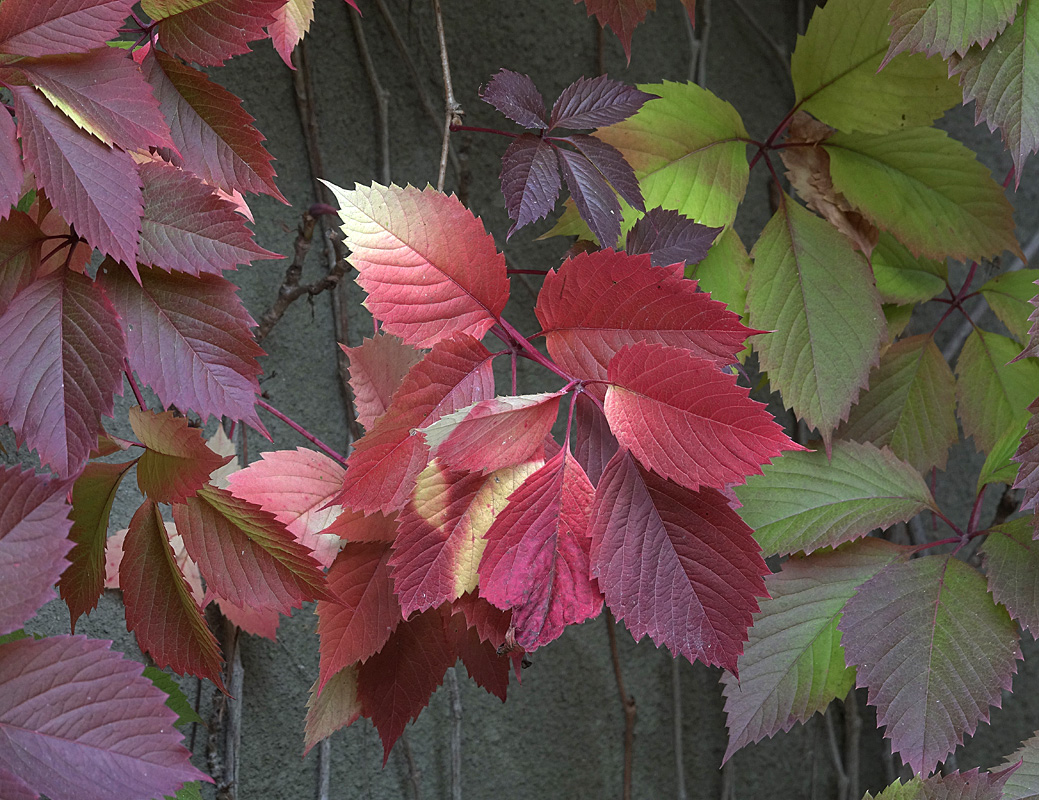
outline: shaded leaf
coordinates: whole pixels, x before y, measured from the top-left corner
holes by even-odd
[[[890,565],[861,587],[847,604],[840,625],[848,663],[858,668],[858,686],[868,688],[869,703],[877,708],[878,720],[893,748],[915,772],[928,773],[957,746],[965,733],[973,734],[979,720],[988,720],[990,705],[1000,706],[1002,689],[1009,689],[1016,659],[1021,658],[1016,627],[1005,610],[992,602],[981,574],[956,558],[935,555]]]
[[[627,233],[624,250],[630,254],[650,253],[652,266],[661,267],[677,263],[695,265],[704,259],[722,231],[722,228],[712,228],[698,223],[674,211],[668,211],[660,207],[649,210]]]
[[[984,47],[998,35],[1014,17],[1021,0],[904,0],[894,0],[891,7],[891,43],[884,62],[903,52],[921,52],[930,55],[940,54],[944,60],[955,53],[962,55],[974,44]]]
[[[574,0],[575,3],[585,1],[588,16],[594,15],[602,28],[609,26],[619,38],[630,63],[631,51],[631,42],[633,31],[645,18],[649,11],[655,10],[655,0]]]
[[[1027,409],[1025,433],[1012,460],[1020,464],[1016,480],[1012,488],[1024,490],[1020,505],[1022,511],[1035,508],[1039,499],[1039,415],[1039,400],[1035,400]]]
[[[996,315],[1018,341],[1025,343],[1029,342],[1030,316],[1036,308],[1031,304],[1032,298],[1039,293],[1034,281],[1039,280],[1039,269],[1023,269],[1017,271],[1005,273],[989,280],[978,290],[984,297]]]
[[[480,338],[498,321],[510,293],[505,261],[480,222],[456,197],[412,187],[357,186],[352,192],[327,184],[338,199],[346,244],[351,248],[350,262],[359,270],[357,281],[368,293],[365,305],[390,333],[417,347],[428,347],[458,331]]]
[[[724,761],[745,746],[791,728],[795,722],[805,723],[816,712],[824,712],[832,699],[843,699],[855,685],[855,670],[846,667],[838,624],[845,604],[859,586],[905,552],[888,542],[869,538],[837,550],[785,561],[780,572],[765,577],[765,587],[770,597],[761,602],[761,610],[755,615],[744,653],[739,660],[739,679],[728,673],[721,675],[729,735]]]
[[[350,509],[346,509],[324,530],[326,534],[335,534],[344,542],[391,542],[396,538],[397,526],[396,513],[385,515],[375,512],[367,516],[360,512]]]
[[[24,167],[14,119],[6,110],[0,116],[0,220],[6,219],[11,211],[10,207],[17,204],[21,195],[24,173]],[[6,260],[5,255],[0,255],[0,260]],[[0,276],[4,273],[0,268]],[[0,287],[4,282],[0,281]]]
[[[907,248],[887,232],[881,232],[876,246],[870,258],[878,293],[884,303],[920,303],[932,299],[945,290],[948,277],[948,269],[945,261],[914,257]]]
[[[636,113],[644,104],[656,96],[600,74],[590,79],[581,77],[564,89],[553,106],[548,128],[561,127],[571,129],[599,128],[620,122]]]
[[[554,208],[560,190],[559,164],[554,147],[542,138],[533,134],[525,133],[516,138],[503,155],[500,177],[502,191],[510,218],[514,221],[507,235],[507,239],[517,230],[548,215]]]
[[[181,727],[188,724],[197,723],[205,724],[175,680],[167,673],[154,666],[146,666],[143,673],[153,684],[167,695],[165,705],[179,715],[174,725]]]
[[[572,145],[584,156],[625,202],[638,211],[645,212],[645,207],[638,181],[631,166],[627,162],[622,154],[616,148],[594,136],[583,134],[573,134],[562,139]]]
[[[1019,466],[1013,459],[1026,433],[1027,426],[1025,421],[1021,420],[1017,426],[1008,430],[998,439],[986,458],[978,477],[976,490],[979,494],[983,487],[991,483],[1004,483],[1009,486],[1015,483]]]
[[[713,244],[703,260],[685,270],[686,277],[696,280],[700,289],[710,294],[713,300],[726,304],[729,310],[741,316],[745,316],[747,286],[753,267],[753,263],[741,239],[733,228],[726,228]],[[741,361],[750,348],[745,347],[737,356]]]
[[[356,666],[350,665],[337,672],[319,692],[317,682],[311,687],[307,705],[304,740],[304,757],[319,742],[341,728],[350,725],[360,717],[361,707],[357,692],[357,683],[358,671]]]
[[[877,795],[875,800],[999,800],[1006,797],[1003,791],[1004,783],[1013,769],[1005,770],[1000,773],[980,773],[977,768],[967,772],[954,771],[947,774],[937,774],[924,779],[917,776],[906,783],[896,782]],[[873,795],[867,793],[864,800],[874,800]]]
[[[46,234],[31,217],[23,212],[11,210],[9,217],[0,222],[0,314],[1,316],[15,295],[33,281],[41,264],[42,248]],[[0,208],[5,208],[3,198],[0,196]],[[4,174],[3,167],[0,163],[0,175]]]
[[[538,130],[550,128],[545,112],[544,99],[529,76],[506,69],[501,69],[480,92],[480,98],[510,119],[528,129]]]
[[[620,446],[610,429],[608,421],[599,406],[586,393],[582,392],[575,395],[572,401],[575,404],[570,438],[573,455],[593,485],[597,485],[605,467]]]
[[[665,644],[674,655],[735,671],[754,612],[758,610],[757,597],[766,594],[762,576],[769,573],[750,530],[736,514],[721,493],[707,488],[695,493],[641,468],[626,450],[620,449],[607,466],[595,494],[590,513],[591,569],[604,593],[607,606],[627,625],[637,642],[648,633],[657,645]]]
[[[71,0],[58,4],[27,0],[5,0],[3,10],[0,14],[0,53],[37,57],[53,54],[82,53],[95,48],[104,47],[109,39],[114,39],[131,11],[133,0]]]
[[[1039,737],[1033,736],[1023,743],[1019,749],[1005,759],[1002,766],[1005,770],[1020,764],[1009,776],[1004,786],[1003,800],[1033,800],[1039,793]]]
[[[496,646],[490,641],[481,638],[475,627],[467,627],[465,616],[458,612],[448,619],[448,630],[451,647],[462,661],[470,678],[481,687],[504,702],[506,698],[510,675],[510,659],[503,654],[499,655]]]
[[[563,149],[557,149],[560,167],[568,189],[581,217],[587,224],[599,242],[610,248],[617,243],[621,232],[621,209],[613,190],[593,163],[582,154]]]
[[[248,42],[266,37],[264,27],[274,22],[277,11],[284,5],[285,0],[142,0],[142,9],[156,22],[160,44],[170,53],[205,66],[218,66],[232,56],[249,52]]]
[[[1012,618],[1035,636],[1039,631],[1039,590],[1034,579],[1039,562],[1039,544],[1033,541],[1034,518],[1030,516],[1024,516],[990,528],[980,550],[984,556],[988,586],[996,602],[1006,607]]]
[[[751,252],[755,263],[748,292],[748,312],[751,326],[776,332],[754,339],[754,348],[774,390],[780,391],[785,402],[827,441],[866,385],[869,369],[877,363],[880,341],[884,334],[884,321],[869,265],[842,234],[786,196]]]
[[[370,429],[389,406],[394,392],[399,388],[408,372],[424,356],[421,351],[404,344],[398,337],[388,335],[380,331],[371,338],[363,340],[360,346],[352,347],[341,346],[349,361],[350,384],[354,394],[354,402],[357,412],[357,421],[366,429]]]

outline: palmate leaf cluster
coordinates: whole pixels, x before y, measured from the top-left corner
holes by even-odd
[[[515,231],[552,213],[563,184],[571,194],[553,231],[586,240],[544,278],[534,307],[547,357],[504,316],[511,289],[506,260],[481,222],[453,196],[409,186],[334,186],[344,238],[378,333],[346,351],[361,436],[344,463],[309,449],[273,451],[241,470],[222,431],[208,443],[184,415],[222,418],[264,430],[255,406],[261,352],[227,271],[274,255],[254,243],[242,194],[281,196],[263,139],[238,100],[203,73],[269,36],[285,62],[314,17],[309,0],[147,0],[140,20],[128,0],[0,1],[0,81],[11,104],[0,110],[0,417],[39,458],[44,471],[0,469],[0,772],[5,797],[142,797],[196,791],[200,774],[179,742],[169,685],[82,636],[29,639],[17,631],[58,588],[75,621],[94,607],[105,585],[122,589],[128,627],[157,666],[223,683],[222,653],[201,612],[210,601],[241,628],[274,639],[280,616],[315,600],[321,659],[305,725],[305,749],[362,716],[372,719],[388,752],[459,658],[474,681],[503,700],[521,658],[607,608],[634,634],[685,658],[723,667],[730,756],[864,687],[895,750],[918,776],[876,797],[1024,797],[1039,790],[1034,739],[995,773],[930,774],[1000,701],[1020,658],[1018,626],[1039,627],[1033,518],[951,527],[947,553],[869,535],[927,512],[946,520],[925,478],[945,467],[959,427],[988,455],[976,488],[1016,483],[1035,507],[1039,385],[1030,270],[995,276],[978,289],[1009,334],[975,328],[952,369],[929,334],[902,335],[914,307],[946,292],[959,305],[944,262],[1020,254],[1006,193],[968,149],[931,124],[953,105],[975,99],[978,119],[1000,131],[1017,168],[1039,147],[1033,0],[979,3],[948,0],[831,0],[814,14],[790,59],[795,105],[765,143],[753,140],[733,106],[691,82],[629,87],[605,77],[575,80],[548,110],[530,78],[504,70],[492,78],[482,97],[524,129],[503,155],[502,191]],[[756,164],[791,184],[749,253],[732,226]],[[818,437],[795,444],[732,369],[750,353],[792,414]],[[625,47],[654,0],[585,0],[588,12],[617,33]],[[104,433],[126,379],[150,386],[162,407],[130,409],[131,442]],[[525,395],[495,380],[494,361],[524,357],[542,364],[547,390]],[[113,498],[132,469],[144,499],[125,531],[108,535]],[[957,557],[965,542],[983,534],[984,571]],[[763,557],[784,557],[774,574]]]

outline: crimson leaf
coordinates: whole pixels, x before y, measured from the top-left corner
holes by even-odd
[[[620,40],[629,61],[631,56],[631,42],[633,31],[645,18],[649,11],[655,10],[656,4],[655,0],[574,0],[575,4],[583,1],[586,5],[588,16],[595,15],[601,27],[609,26]],[[683,0],[688,4],[695,0]]]
[[[591,79],[582,77],[563,90],[553,106],[548,127],[562,127],[572,129],[582,129],[603,127],[620,122],[636,113],[644,103],[657,97],[601,74]]]
[[[504,702],[506,697],[510,674],[510,660],[500,656],[495,645],[491,642],[482,638],[475,627],[468,627],[464,613],[455,613],[448,619],[448,633],[452,648],[463,662],[469,675],[477,684]]]
[[[559,164],[554,147],[544,139],[533,134],[525,133],[516,138],[503,155],[500,178],[502,191],[509,216],[514,222],[508,231],[507,238],[520,228],[545,217],[554,207],[560,190]]]
[[[544,99],[529,76],[505,69],[501,69],[480,93],[481,98],[506,116],[524,127],[534,130],[542,130],[550,127],[545,114]]]
[[[159,41],[168,52],[205,66],[218,66],[232,56],[249,52],[248,42],[266,37],[264,27],[274,22],[278,10],[285,4],[285,0],[142,0],[142,9],[158,23]]]
[[[605,246],[611,246],[618,242],[621,229],[621,212],[620,205],[615,194],[594,164],[582,154],[563,149],[557,150],[564,179],[580,215],[596,237]]]
[[[624,249],[631,254],[650,253],[653,266],[661,267],[673,264],[697,264],[705,258],[712,245],[723,229],[702,225],[676,211],[658,207],[650,210],[636,222],[627,235]]]
[[[117,36],[120,28],[131,12],[134,0],[67,0],[61,3],[40,2],[36,0],[5,0],[0,17],[0,52],[24,56],[37,57],[53,54],[78,53],[105,46],[108,40]]]

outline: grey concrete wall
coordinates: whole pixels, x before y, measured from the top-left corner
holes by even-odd
[[[461,676],[464,719],[463,790],[467,798],[611,798],[620,796],[623,724],[602,618],[568,631],[559,641],[537,653],[504,706]],[[477,98],[478,90],[501,66],[530,74],[549,100],[575,78],[596,73],[596,26],[570,0],[443,0],[455,88],[469,124],[505,127],[509,124]],[[243,800],[316,797],[317,751],[301,759],[304,707],[317,667],[316,619],[308,608],[283,621],[277,643],[246,636],[242,648],[245,678],[239,796]],[[346,187],[375,180],[378,162],[373,100],[342,0],[317,0],[317,20],[308,44],[327,179]],[[295,106],[291,75],[266,43],[211,74],[242,98],[275,155],[280,187],[293,206],[252,198],[258,243],[279,253],[290,253],[300,212],[313,201],[308,163]],[[346,447],[345,421],[337,377],[329,297],[295,304],[266,341],[264,389],[271,402],[335,447]],[[752,136],[764,137],[790,106],[793,90],[772,51],[732,0],[714,0],[706,85],[740,111]],[[671,659],[647,642],[635,646],[624,629],[617,630],[626,684],[639,705],[633,769],[636,798],[676,797]],[[819,718],[736,755],[731,772],[736,799],[834,797],[836,785],[825,724]],[[364,28],[380,78],[390,94],[391,175],[397,184],[435,182],[440,130],[426,115],[374,4],[363,0]],[[690,799],[720,798],[725,732],[717,669],[679,664],[684,761]],[[497,183],[504,138],[480,135],[455,137],[469,151],[469,200],[515,266],[547,268],[558,263],[567,243],[533,241],[546,224],[503,241],[508,223]],[[688,79],[690,44],[678,0],[660,0],[660,9],[636,33],[630,67],[613,35],[605,36],[605,63],[611,76],[630,82]],[[364,719],[332,738],[331,798],[412,798],[400,745],[381,768],[381,744]],[[1039,726],[1035,701],[1038,666],[1033,658],[1015,681],[1016,694],[959,756],[960,767],[991,766]],[[448,797],[450,714],[443,688],[407,735],[419,770],[422,798]],[[387,0],[422,72],[427,92],[439,106],[441,96],[435,31],[427,0]],[[961,446],[939,484],[940,500],[962,516],[971,500],[978,460],[969,444]],[[262,262],[236,275],[245,304],[258,316],[276,296],[285,262]],[[795,0],[742,0],[744,5],[783,47],[791,48],[797,28]],[[118,648],[134,653],[117,593],[109,593],[79,631],[115,640]],[[957,111],[947,122],[1001,176],[1010,164],[996,138],[972,126],[971,111]],[[765,174],[755,170],[736,226],[749,247],[769,216]],[[883,786],[882,744],[870,712],[863,705],[862,789]],[[1038,227],[1036,167],[1033,160],[1018,195],[1021,236]],[[525,281],[514,279],[512,318],[521,330],[535,331]],[[273,446],[251,437],[250,458],[262,447],[289,448],[307,444],[283,425],[270,420]],[[67,611],[55,602],[33,623],[36,630],[68,631]],[[372,329],[361,308],[352,308],[352,344]],[[200,767],[205,768],[206,731],[199,728],[194,741]],[[530,370],[522,375],[525,391],[540,388],[544,376]],[[134,507],[128,495],[115,510],[124,525]],[[305,281],[321,274],[320,260],[313,253]],[[202,714],[206,718],[213,691],[202,687]],[[182,682],[193,698],[195,681]]]

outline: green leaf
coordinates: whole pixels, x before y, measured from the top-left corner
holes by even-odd
[[[967,772],[954,771],[947,774],[936,774],[924,779],[917,776],[905,784],[896,783],[889,786],[874,800],[999,800],[1006,797],[1003,793],[1003,788],[1007,779],[1013,768],[997,773],[981,772],[976,768]],[[864,800],[872,800],[873,796],[867,793]]]
[[[1028,417],[1027,407],[1039,394],[1039,363],[1029,357],[1010,364],[1021,352],[1021,346],[1006,337],[975,328],[965,343],[956,365],[958,411],[966,436],[973,436],[976,446],[982,451],[988,453],[1008,430],[1014,429]]]
[[[886,341],[894,341],[903,333],[911,319],[915,305],[911,304],[899,305],[885,304],[881,307],[885,316],[887,334]]]
[[[0,645],[19,640],[29,638],[29,634],[23,629],[19,629],[6,634],[0,635]]]
[[[878,136],[863,134],[836,134],[821,144],[830,156],[831,179],[839,192],[873,224],[892,233],[915,254],[942,259],[979,260],[1001,254],[1005,250],[1021,253],[1014,236],[1013,210],[1002,187],[993,180],[989,170],[978,162],[970,150],[938,128],[914,128]]]
[[[171,798],[167,795],[168,800],[202,800],[201,787],[201,783],[195,780],[194,782],[186,783],[177,791],[176,795]]]
[[[855,684],[855,671],[846,667],[837,625],[846,602],[859,586],[897,558],[903,550],[883,540],[866,539],[829,552],[786,560],[780,572],[764,578],[770,598],[762,601],[749,633],[749,638],[738,664],[739,677],[725,672],[722,677],[729,741],[723,762],[745,745],[790,729],[795,722],[806,722],[814,713],[824,711],[831,700],[844,697]]]
[[[804,36],[799,36],[791,61],[791,72],[797,100],[801,108],[831,126],[847,132],[882,133],[900,128],[929,124],[961,99],[958,87],[948,78],[946,66],[941,60],[918,55],[902,54],[892,59],[883,70],[878,72],[889,45],[888,19],[890,0],[831,0],[814,13]]]
[[[875,796],[867,792],[862,800],[923,800],[923,781],[919,776],[915,776],[911,780],[904,784],[899,781],[886,787],[881,793]]]
[[[180,726],[192,723],[204,723],[203,719],[199,716],[178,685],[171,676],[156,666],[152,665],[144,668],[143,674],[158,688],[168,695],[165,705],[178,714],[178,718],[174,724]]]
[[[976,491],[980,492],[983,487],[991,483],[1004,483],[1012,486],[1016,481],[1020,465],[1012,460],[1026,432],[1026,424],[1023,419],[1016,427],[1009,429],[998,439],[989,453],[983,465],[977,482]]]
[[[879,449],[870,444],[835,441],[830,460],[823,451],[787,453],[770,465],[765,466],[761,475],[749,477],[745,485],[734,487],[742,506],[737,512],[751,528],[765,555],[807,552],[823,547],[834,546],[867,534],[872,530],[908,520],[924,509],[937,510],[937,505],[921,476],[909,465],[899,460],[887,449]]]
[[[1039,796],[1039,736],[1033,736],[1003,762],[1002,768],[1017,767],[1010,775],[1004,785],[1003,800],[1036,800]]]
[[[741,239],[733,228],[727,228],[717,239],[711,247],[706,257],[696,264],[686,266],[686,277],[699,280],[699,288],[711,294],[712,299],[725,303],[730,311],[743,316],[746,312],[746,285],[753,268],[753,264]]]
[[[891,44],[885,61],[903,52],[923,52],[929,55],[940,54],[944,60],[954,53],[964,54],[974,43],[984,47],[1012,20],[1021,0],[895,0],[891,4]]]
[[[985,121],[991,130],[1000,129],[1004,142],[1014,161],[1018,184],[1027,157],[1039,148],[1039,4],[1033,0],[1025,0],[1014,22],[984,49],[976,45],[956,64],[951,65],[952,73],[958,74],[963,91],[963,103],[976,100],[976,122]]]
[[[945,261],[914,257],[907,248],[890,234],[882,231],[871,256],[871,261],[878,292],[883,302],[901,304],[926,302],[945,290],[948,277],[948,269]]]
[[[876,363],[885,323],[868,263],[837,230],[786,196],[751,252],[755,263],[748,292],[749,326],[773,332],[750,340],[774,388],[782,393],[783,401],[829,442],[831,434],[865,386],[869,368]]]
[[[1030,301],[1039,291],[1034,281],[1039,280],[1039,269],[1024,269],[1002,274],[986,282],[979,290],[999,319],[1019,342],[1024,343],[1028,341],[1031,324],[1028,317],[1036,310]]]
[[[988,535],[980,549],[985,558],[988,587],[996,601],[1004,605],[1014,619],[1035,636],[1039,633],[1039,585],[1034,578],[1039,572],[1039,542],[1033,541],[1035,519],[1030,515],[1015,519],[989,529]]]
[[[944,470],[949,447],[958,439],[958,431],[952,398],[957,387],[951,370],[929,334],[897,341],[882,354],[879,366],[870,373],[869,389],[851,410],[847,422],[837,431],[840,438],[889,446],[897,457],[909,463],[922,473],[936,466]]]

